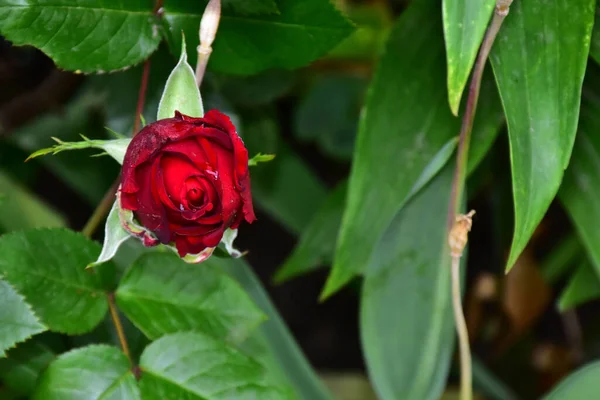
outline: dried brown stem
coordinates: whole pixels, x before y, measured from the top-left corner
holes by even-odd
[[[199,88],[201,85],[212,50],[212,44],[215,38],[218,28],[221,12],[221,0],[210,0],[206,7],[200,23],[199,34],[200,44],[197,48],[198,57],[195,71],[196,83]]]

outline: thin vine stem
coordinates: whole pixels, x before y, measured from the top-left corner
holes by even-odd
[[[471,228],[471,217],[474,213],[473,211],[465,216],[458,214],[466,179],[466,171],[471,134],[479,96],[483,74],[488,57],[499,30],[508,14],[512,0],[497,0],[495,11],[491,22],[487,30],[476,60],[470,84],[465,112],[463,116],[459,139],[456,165],[452,185],[448,211],[447,222],[451,252],[452,302],[459,347],[461,379],[460,396],[461,400],[469,400],[473,399],[472,378],[472,363],[468,331],[463,310],[460,282],[460,259],[467,242],[468,233]]]

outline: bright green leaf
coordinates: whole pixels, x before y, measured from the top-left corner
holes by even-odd
[[[284,68],[289,69],[301,67],[322,56],[352,32],[352,26],[328,0],[279,0],[277,4],[279,9],[279,15],[243,15],[224,9],[208,67],[221,72],[239,74],[254,74],[270,68]],[[196,48],[199,42],[198,31],[200,20],[205,8],[205,2],[180,1],[166,2],[164,10],[163,22],[171,50],[178,52],[181,47],[181,30],[189,40],[190,60],[193,65],[196,59]]]
[[[600,297],[600,280],[597,273],[592,265],[588,261],[584,261],[577,269],[570,279],[569,282],[561,294],[558,303],[559,310],[564,311],[574,308],[586,302],[596,299]]]
[[[213,265],[224,270],[237,280],[256,303],[268,316],[268,320],[262,324],[258,328],[241,346],[243,350],[267,368],[269,374],[268,379],[273,381],[280,385],[293,385],[298,399],[325,400],[332,400],[331,395],[326,391],[322,382],[312,369],[293,337],[270,300],[265,290],[249,265],[241,259],[221,259],[213,257],[202,265]]]
[[[0,358],[0,380],[7,386],[21,395],[28,396],[33,392],[38,378],[56,356],[55,352],[41,342],[34,339],[20,344],[15,348],[7,352],[6,358]]]
[[[24,187],[14,181],[2,171],[0,171],[0,192],[2,195],[2,203],[0,207],[0,228],[6,231],[12,231],[31,228],[42,227],[58,227],[66,225],[66,221],[63,216],[53,209]]]
[[[23,295],[44,324],[51,330],[71,334],[80,334],[91,330],[103,319],[108,307],[107,299],[104,290],[104,285],[114,273],[114,265],[107,263],[93,270],[85,270],[85,266],[97,258],[100,251],[100,245],[79,234],[65,229],[56,228],[22,231],[0,236],[0,274]]]
[[[577,128],[582,82],[586,67],[592,26],[594,21],[595,0],[574,0],[569,2],[553,1],[542,4],[534,1],[515,1],[499,33],[491,53],[491,59],[507,119],[510,143],[515,219],[514,236],[507,264],[507,271],[511,268],[523,250],[556,194],[569,161]]]
[[[454,344],[454,335],[450,291],[450,259],[447,242],[447,211],[454,166],[449,164],[405,205],[392,221],[380,241],[368,265],[361,298],[361,337],[370,377],[380,398],[385,399],[422,400],[439,399],[445,386]]]
[[[202,117],[204,113],[202,101],[198,87],[196,83],[194,71],[187,61],[186,44],[182,41],[181,53],[179,61],[169,76],[166,83],[159,105],[157,116],[157,120],[174,117],[176,110],[190,117]]]
[[[5,356],[5,351],[15,345],[38,333],[45,331],[46,327],[42,325],[23,297],[7,282],[0,279],[0,316],[0,357]]]
[[[50,3],[45,0],[5,0],[0,6],[0,33],[17,45],[31,45],[37,47],[52,58],[60,68],[70,70],[76,70],[86,73],[112,71],[122,69],[141,62],[156,50],[161,39],[157,20],[153,13],[153,1],[139,0],[131,1],[107,0],[101,2],[69,0],[57,0]]]
[[[495,5],[495,0],[443,0],[443,9],[444,35],[446,44],[447,66],[447,82],[449,103],[453,114],[458,115],[461,98],[487,27]]]
[[[77,349],[61,355],[51,363],[41,376],[33,396],[33,400],[79,400],[83,399],[98,400],[141,400],[137,384],[127,357],[116,347],[105,345],[94,345]]]
[[[390,35],[386,52],[380,62],[374,77],[360,124],[349,185],[347,205],[338,239],[333,269],[322,296],[326,297],[334,293],[364,268],[376,244],[392,217],[407,199],[411,189],[427,164],[449,139],[458,133],[459,121],[449,112],[444,86],[444,52],[441,22],[432,17],[440,12],[438,4],[435,0],[424,0],[412,3],[400,17]]]
[[[273,154],[266,154],[258,153],[250,159],[248,161],[248,166],[256,166],[260,163],[272,161],[275,157],[275,155]]]
[[[132,139],[94,140],[92,140],[82,135],[82,141],[72,142],[65,142],[57,138],[52,138],[57,144],[51,147],[37,150],[28,157],[26,161],[28,161],[37,157],[50,154],[55,155],[63,151],[87,149],[94,148],[103,150],[116,160],[120,164],[122,164],[128,146]]]
[[[143,398],[150,400],[167,398],[208,400],[219,399],[286,399],[275,389],[264,386],[265,371],[262,366],[233,348],[208,336],[198,333],[187,332],[167,335],[149,345],[142,354],[140,361],[142,372],[142,378],[140,382]]]
[[[193,330],[199,331],[227,341],[241,342],[265,317],[236,282],[218,268],[204,263],[200,265],[190,265],[183,262],[173,254],[158,253],[143,256],[131,266],[122,279],[116,294],[117,303],[119,307],[132,321],[140,329],[151,339],[155,339],[165,334]]]
[[[593,362],[580,368],[562,380],[550,394],[544,398],[544,400],[587,399],[594,399],[600,391],[600,362]]]
[[[598,228],[600,221],[600,138],[597,132],[600,125],[600,101],[597,96],[600,92],[600,68],[594,65],[590,65],[586,79],[581,108],[581,114],[571,162],[565,173],[559,193],[559,198],[569,215],[596,271],[600,278],[600,232]]]

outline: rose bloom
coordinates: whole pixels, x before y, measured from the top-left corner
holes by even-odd
[[[133,211],[137,220],[164,244],[174,243],[180,256],[200,253],[205,249],[217,246],[227,228],[236,229],[244,219],[250,224],[256,219],[253,211],[248,164],[248,153],[229,118],[218,111],[212,109],[201,118],[193,118],[176,112],[175,117],[161,120],[146,126],[132,140],[124,157],[120,194],[121,208]]]

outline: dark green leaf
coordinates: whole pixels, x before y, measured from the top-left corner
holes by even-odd
[[[12,179],[2,171],[0,171],[0,195],[2,198],[0,208],[0,228],[6,231],[14,231],[22,229],[41,227],[58,227],[67,225],[65,219],[56,211],[46,204],[35,195],[28,190],[17,183],[12,181]]]
[[[223,0],[222,5],[223,9],[228,10],[228,9],[239,14],[245,15],[262,14],[278,14],[278,9],[275,0],[255,0],[251,1],[243,0]]]
[[[529,1],[515,1],[512,5],[492,50],[491,59],[507,119],[510,143],[515,219],[515,227],[513,241],[507,263],[507,271],[512,267],[544,215],[557,192],[570,158],[578,122],[581,90],[588,54],[591,31],[594,20],[595,0],[574,0],[569,2],[555,1],[542,4]]]
[[[116,293],[117,303],[122,311],[152,340],[168,333],[193,330],[199,331],[227,341],[241,342],[265,317],[235,281],[217,267],[203,263],[201,266],[186,264],[173,254],[156,253],[143,256],[131,266],[124,276]]]
[[[103,400],[137,400],[141,399],[139,391],[127,357],[116,347],[105,345],[93,345],[64,353],[51,363],[41,376],[33,397],[36,400],[80,400],[84,399]]]
[[[227,271],[231,276],[237,280],[256,303],[268,316],[268,320],[259,327],[242,345],[243,350],[257,360],[267,368],[269,374],[268,379],[281,386],[292,384],[298,399],[327,400],[332,399],[325,389],[322,382],[311,368],[308,362],[272,303],[257,277],[252,273],[252,268],[241,259],[220,259],[213,257],[205,262],[205,264],[214,265]]]
[[[560,382],[557,386],[544,400],[585,399],[594,399],[600,391],[600,362],[594,362],[582,367],[568,376]]]
[[[381,239],[368,265],[361,298],[361,336],[369,373],[379,397],[383,399],[423,400],[440,398],[445,385],[454,344],[454,326],[452,318],[450,291],[450,259],[447,242],[447,210],[454,166],[449,164],[406,204],[394,218]]]
[[[443,9],[444,35],[446,44],[447,64],[447,81],[449,102],[453,113],[457,115],[464,90],[491,16],[495,6],[495,0],[443,0]]]
[[[335,188],[328,196],[323,203],[315,213],[310,222],[300,237],[299,241],[292,253],[280,268],[275,276],[275,280],[280,283],[313,270],[320,266],[331,262],[331,259],[335,249],[337,233],[341,224],[342,216],[345,205],[347,190],[347,182],[345,181]]]
[[[29,340],[24,343],[18,345],[16,348],[9,351],[6,358],[0,358],[0,378],[4,384],[16,392],[24,396],[28,396],[33,392],[39,376],[56,356],[56,355],[49,347],[37,340]]]
[[[590,260],[600,278],[600,231],[597,226],[600,222],[600,138],[597,132],[600,125],[600,100],[597,96],[600,92],[600,70],[597,66],[591,65],[586,78],[586,85],[584,90],[577,136],[575,142],[571,162],[566,171],[559,193],[559,197],[575,226],[579,237],[587,252]]]
[[[219,89],[226,98],[234,104],[246,107],[264,105],[274,101],[291,90],[296,82],[296,74],[292,71],[280,69],[274,69],[250,76],[221,76],[217,81]]]
[[[38,333],[43,332],[46,328],[39,320],[31,309],[30,305],[26,303],[25,299],[7,282],[0,279],[0,309],[0,357],[5,356],[5,351],[15,345]]]
[[[390,35],[386,52],[381,60],[374,78],[360,125],[349,185],[348,199],[338,240],[333,269],[323,293],[323,297],[330,296],[364,268],[376,244],[392,217],[407,199],[411,189],[427,164],[449,139],[458,132],[459,122],[449,111],[444,86],[444,51],[441,21],[431,17],[440,13],[438,2],[431,0],[425,0],[412,3],[399,19]]]
[[[572,276],[566,287],[563,291],[558,301],[558,306],[559,310],[564,311],[574,308],[586,302],[596,299],[600,297],[600,280],[597,273],[592,265],[586,260],[578,266],[577,270]]]
[[[93,270],[85,270],[86,265],[95,260],[100,252],[100,246],[80,234],[64,229],[57,228],[22,231],[5,235],[0,238],[0,274],[22,294],[45,325],[51,330],[71,334],[80,334],[91,330],[103,319],[108,307],[106,296],[104,292],[105,282],[110,281],[114,271],[114,265],[107,263]]]
[[[169,398],[184,399],[284,399],[283,392],[263,385],[265,370],[260,364],[221,342],[199,333],[184,332],[165,336],[149,345],[141,356],[140,363],[142,378],[140,382],[143,398],[148,400]]]
[[[279,9],[279,15],[243,15],[223,10],[217,35],[208,67],[223,72],[241,74],[254,74],[267,69],[280,67],[288,69],[301,67],[320,57],[331,49],[352,31],[352,26],[335,8],[328,0],[279,0],[277,4]],[[181,30],[189,41],[188,46],[191,64],[195,64],[199,25],[205,6],[205,2],[173,1],[165,3],[163,21],[169,44],[173,52],[178,53],[181,48]]]
[[[553,250],[545,257],[541,266],[541,272],[546,282],[552,285],[564,277],[564,276],[575,263],[580,262],[583,251],[583,247],[575,234],[573,232],[553,246]]]
[[[598,63],[600,63],[600,5],[597,5],[596,8],[595,20],[594,27],[590,44],[590,56]]]
[[[83,2],[75,0],[57,0],[50,3],[44,0],[31,0],[21,1],[9,0],[0,5],[0,33],[17,45],[33,45],[51,57],[59,67],[69,70],[78,70],[85,73],[119,70],[143,61],[157,48],[161,38],[156,18],[153,13],[153,2],[149,0],[131,0],[126,2],[115,0],[107,0],[99,3],[87,1]]]

